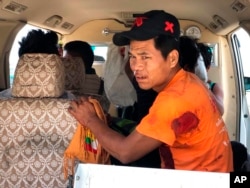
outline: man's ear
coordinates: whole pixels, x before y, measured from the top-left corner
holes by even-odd
[[[179,60],[179,52],[178,51],[174,49],[174,50],[171,51],[168,56],[168,59],[170,63],[170,67],[173,68],[174,67],[178,64]]]

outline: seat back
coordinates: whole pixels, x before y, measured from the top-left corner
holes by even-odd
[[[62,95],[64,91],[65,79],[65,74],[64,67],[61,61],[60,57],[55,54],[24,54],[19,60],[16,68],[13,83],[12,96],[19,97],[58,97]]]
[[[65,68],[65,90],[68,90],[84,94],[88,93],[97,95],[98,94],[102,94],[104,89],[102,85],[103,83],[100,77],[96,74],[85,74],[85,67],[83,61],[81,57],[68,57],[66,58],[62,58],[63,63]]]
[[[75,131],[77,122],[68,112],[69,100],[67,99],[44,98],[40,99],[22,98],[12,98],[10,99],[4,99],[0,100],[0,128],[0,162],[0,187],[25,187],[29,188],[38,187],[49,187],[53,188],[66,187],[68,182],[64,179],[63,168],[63,155]]]
[[[34,58],[34,61],[25,61],[24,57],[18,63],[12,89],[12,97],[0,99],[0,183],[0,187],[42,187],[44,188],[49,187],[53,188],[62,187],[67,187],[68,181],[64,179],[63,166],[63,154],[73,136],[77,126],[76,120],[68,113],[70,99],[60,97],[64,92],[64,71],[62,61],[53,55],[45,55],[34,57],[38,54],[32,54],[29,59]],[[23,63],[22,67],[19,63]]]
[[[103,81],[98,75],[94,74],[85,74],[85,67],[82,58],[78,57],[68,57],[66,58],[62,58],[62,61],[65,68],[65,90],[70,91],[76,96],[78,97],[85,96],[91,96],[99,101],[105,111],[108,112],[110,103],[106,96],[104,89],[104,83]]]
[[[81,57],[68,57],[62,59],[64,67],[65,67],[65,90],[77,91],[81,90],[82,87],[83,89],[83,85],[85,81],[85,67]]]

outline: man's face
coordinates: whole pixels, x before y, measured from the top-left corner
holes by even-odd
[[[162,90],[168,83],[172,78],[173,75],[172,75],[171,71],[174,65],[170,62],[173,61],[172,55],[171,55],[173,51],[170,52],[166,59],[163,58],[161,52],[155,48],[154,43],[154,39],[149,39],[151,40],[143,41],[131,41],[130,46],[130,65],[131,69],[134,73],[136,80],[141,88],[146,90],[151,88],[158,92]]]

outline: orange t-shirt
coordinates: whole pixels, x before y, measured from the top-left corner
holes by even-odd
[[[233,170],[232,150],[226,126],[215,104],[216,104],[212,99],[208,90],[195,74],[180,70],[166,87],[158,95],[149,111],[149,114],[142,119],[141,123],[137,126],[136,130],[140,133],[149,137],[159,140],[163,143],[159,150],[160,150],[162,168],[167,168],[168,157],[163,158],[169,150],[171,151],[175,169],[220,172],[229,172]]]

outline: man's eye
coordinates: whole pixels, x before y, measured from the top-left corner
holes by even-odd
[[[142,60],[145,60],[150,58],[147,56],[142,56],[142,58],[141,56]]]
[[[131,59],[135,58],[136,57],[130,54],[129,57]]]

